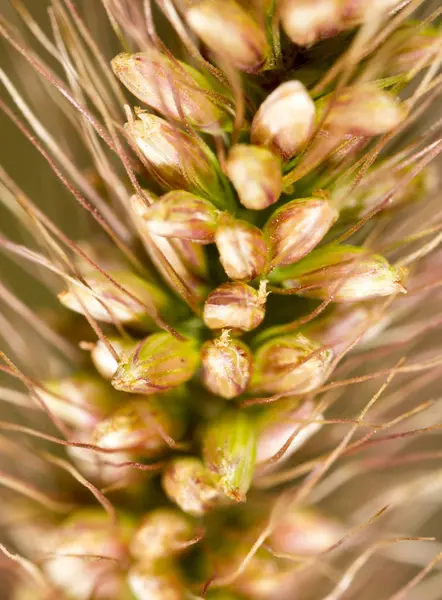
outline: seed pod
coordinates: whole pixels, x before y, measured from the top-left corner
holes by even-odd
[[[269,53],[269,49],[265,34],[244,9],[233,0],[203,0],[190,8],[186,14],[187,21],[192,29],[214,53],[237,69],[251,73],[259,71],[264,64]]]
[[[251,374],[253,366],[251,353],[247,346],[240,341],[231,339],[227,330],[216,340],[207,342],[201,347],[202,371],[202,378],[205,385],[212,393],[227,399],[231,399],[241,394],[246,390]]]
[[[215,237],[215,241],[220,257],[220,261],[228,277],[235,280],[252,280],[262,274],[266,269],[268,258],[268,248],[263,234],[261,230],[245,221],[224,216],[220,221],[216,230]]]
[[[250,486],[255,465],[256,449],[256,437],[252,421],[242,412],[227,412],[208,427],[204,434],[202,446],[203,458],[206,468],[213,476],[217,489],[230,498],[238,502],[243,502]]]
[[[145,160],[150,173],[162,187],[170,189],[181,189],[201,194],[206,197],[217,196],[221,194],[219,179],[215,166],[210,157],[211,151],[199,137],[191,136],[163,119],[146,111],[138,110],[136,113],[138,118],[126,124],[125,128],[140,150]]]
[[[99,511],[90,510],[78,513],[62,524],[47,541],[47,552],[51,556],[44,563],[45,574],[54,584],[67,593],[69,597],[78,600],[86,600],[93,596],[99,599],[122,597],[122,590],[121,565],[127,559],[126,534],[121,529],[110,522],[108,516]],[[101,556],[104,560],[91,560],[91,556]]]
[[[166,117],[181,121],[182,112],[189,124],[209,132],[215,133],[220,131],[222,123],[226,120],[226,114],[223,109],[216,105],[210,94],[211,90],[207,81],[197,70],[180,61],[169,58],[154,48],[135,54],[121,53],[112,60],[112,68],[121,81],[135,96]]]
[[[282,189],[282,176],[280,159],[267,149],[256,146],[241,144],[236,144],[230,151],[226,163],[226,173],[237,191],[241,204],[251,210],[262,210],[278,201]]]
[[[151,394],[166,391],[191,379],[199,364],[199,354],[194,340],[179,340],[166,331],[152,335],[139,342],[125,361],[120,363],[111,384],[118,390],[133,393]]]
[[[104,378],[110,380],[112,378],[118,367],[118,363],[106,345],[102,340],[99,340],[91,346],[87,343],[83,345],[91,350],[91,358],[99,374]],[[122,338],[109,338],[110,345],[114,348],[118,355],[122,358],[128,355],[136,343]]]
[[[153,327],[153,321],[147,311],[160,312],[170,306],[170,300],[162,290],[153,284],[142,279],[130,272],[121,271],[108,273],[116,283],[124,288],[129,294],[118,287],[102,274],[97,271],[88,274],[85,278],[90,288],[80,286],[76,286],[60,294],[59,298],[63,305],[72,310],[81,314],[85,314],[85,308],[94,319],[108,323],[112,323],[116,320],[122,323],[141,323],[147,327]]]
[[[348,87],[339,94],[324,122],[323,128],[337,136],[350,135],[372,137],[386,133],[396,128],[406,118],[406,110],[391,95],[381,90],[374,84],[368,83],[363,85]],[[322,100],[323,106],[327,105],[328,99],[327,97]]]
[[[49,410],[67,423],[79,428],[90,428],[102,419],[112,405],[113,397],[112,389],[100,379],[86,374],[80,374],[73,376],[44,382],[44,389],[37,388],[36,393]]]
[[[338,213],[327,201],[317,198],[308,198],[292,201],[275,211],[266,224],[264,230],[270,241],[272,256],[271,268],[292,264],[309,254],[322,239],[337,219]]]
[[[191,515],[197,516],[201,516],[214,507],[218,500],[219,494],[213,484],[211,477],[200,460],[193,457],[181,457],[173,460],[166,469],[163,474],[162,483],[164,489],[169,498],[175,503],[185,512]]]
[[[344,534],[343,528],[336,521],[325,516],[316,511],[296,508],[286,512],[278,522],[272,533],[266,541],[266,545],[274,552],[287,554],[309,556],[314,556],[318,555],[326,550],[338,541]]]
[[[304,423],[314,416],[320,419],[322,415],[318,414],[314,415],[315,405],[311,400],[303,400],[298,398],[279,402],[269,408],[265,408],[259,416],[256,423],[257,431],[257,456],[256,461],[257,465],[265,465],[268,469],[276,466],[290,457],[308,441],[322,426],[318,423]],[[284,453],[278,458],[278,453],[284,448]],[[292,439],[288,446],[285,445]],[[263,472],[261,468],[259,473]]]
[[[279,281],[286,288],[295,290],[299,288],[299,294],[312,298],[327,299],[332,293],[334,302],[349,302],[362,301],[394,294],[406,292],[403,284],[406,277],[406,270],[402,268],[394,268],[380,255],[370,254],[363,248],[346,245],[328,245],[315,250],[302,260],[294,265],[272,272],[271,277],[272,281]]]
[[[221,285],[210,293],[204,305],[203,318],[205,325],[211,329],[218,329],[229,328],[244,331],[249,331],[256,328],[262,321],[265,315],[266,291],[266,286],[265,282],[261,282],[259,291],[244,283],[238,282],[230,282]]]
[[[289,392],[298,394],[311,391],[320,386],[326,378],[333,354],[330,350],[322,349],[320,345],[303,335],[299,333],[275,338],[261,346],[256,353],[254,363],[254,374],[252,378],[251,386],[253,391],[274,394]]]
[[[130,568],[127,577],[129,586],[136,600],[182,600],[185,596],[185,589],[182,581],[171,565],[160,563],[153,564],[148,561],[146,562],[139,562]]]
[[[343,27],[341,12],[341,4],[340,0],[316,0],[313,2],[310,0],[286,0],[281,3],[280,15],[283,28],[288,37],[295,43],[301,46],[309,46],[322,39],[335,35],[340,32]]]
[[[307,91],[301,82],[293,80],[281,84],[270,94],[260,106],[252,121],[251,132],[251,140],[253,144],[265,146],[285,160],[291,159],[307,141],[311,134],[315,119],[315,106]]]
[[[181,553],[188,547],[188,543],[195,537],[196,533],[195,525],[191,519],[176,509],[170,508],[161,508],[150,512],[143,519],[133,535],[130,546],[130,551],[133,557],[145,562],[168,557]]]
[[[167,437],[174,439],[179,437],[183,434],[184,423],[167,408],[167,404],[153,397],[148,397],[125,402],[123,406],[106,419],[97,424],[93,433],[94,443],[100,447],[115,450],[123,450],[140,451],[148,455],[154,455],[162,452],[168,447]]]
[[[169,238],[180,238],[202,244],[211,244],[214,240],[216,226],[220,213],[210,202],[185,191],[171,191],[146,210],[143,216],[144,223],[148,231],[152,234]]]

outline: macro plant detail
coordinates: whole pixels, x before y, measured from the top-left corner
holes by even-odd
[[[440,428],[441,214],[438,156],[442,150],[440,103],[442,51],[440,8],[430,0],[48,0],[39,7],[24,0],[12,0],[0,20],[6,69],[0,68],[2,118],[28,148],[16,170],[8,147],[0,170],[1,250],[6,272],[0,283],[0,401],[0,564],[2,597],[18,600],[304,600],[439,599],[440,581]]]

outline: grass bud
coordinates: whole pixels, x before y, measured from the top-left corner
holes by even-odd
[[[226,329],[218,339],[206,342],[201,348],[202,370],[202,378],[204,383],[208,390],[215,394],[227,399],[231,399],[241,394],[246,390],[251,376],[253,365],[252,356],[250,351],[246,345],[240,341],[231,338],[228,331]]]
[[[393,49],[391,57],[385,68],[386,73],[390,75],[395,75],[412,71],[419,66],[422,69],[428,66],[435,59],[440,46],[441,35],[438,28],[429,26],[424,28],[413,24],[406,24],[403,28],[399,29],[391,36],[390,41]]]
[[[126,534],[121,529],[110,522],[108,516],[99,511],[88,510],[77,514],[63,523],[59,527],[47,541],[48,550],[50,554],[55,555],[44,562],[45,573],[49,580],[75,600],[87,600],[92,597],[102,600],[113,597],[121,597],[122,583],[120,572],[122,563],[127,557]],[[102,556],[102,561],[96,558]]]
[[[199,354],[194,340],[178,340],[171,333],[161,332],[149,336],[137,344],[135,348],[123,362],[121,362],[112,380],[112,385],[118,390],[133,393],[150,394],[167,391],[191,379],[199,364]]]
[[[97,424],[93,433],[94,443],[101,447],[113,450],[129,450],[141,452],[148,455],[153,455],[163,452],[168,446],[165,437],[177,438],[182,435],[184,425],[179,418],[166,408],[167,404],[153,397],[127,401],[109,417]]]
[[[321,345],[299,333],[277,337],[262,345],[256,353],[254,363],[254,374],[252,378],[251,387],[253,391],[274,394],[289,392],[296,393],[310,392],[320,386],[326,378],[333,354],[330,350],[321,349]]]
[[[235,280],[244,280],[249,281],[254,279],[260,275],[266,270],[268,259],[268,247],[264,236],[261,230],[245,221],[227,217],[221,219],[216,230],[215,237],[215,241],[220,257],[220,261],[228,277]]]
[[[238,282],[228,282],[220,286],[211,292],[207,298],[204,307],[203,318],[205,325],[211,329],[221,329],[228,328],[243,331],[249,331],[258,327],[264,318],[265,314],[266,293],[265,282],[261,282],[259,291],[244,283]]]
[[[236,189],[241,204],[250,210],[262,210],[278,201],[282,188],[282,176],[280,159],[267,148],[244,144],[236,144],[230,151],[226,163],[226,173]]]
[[[320,40],[334,35],[340,32],[343,27],[341,12],[341,0],[308,0],[286,0],[281,3],[280,15],[283,28],[288,37],[295,43],[301,46],[309,46]]]
[[[171,566],[166,564],[153,564],[149,561],[145,562],[140,562],[131,567],[127,575],[129,586],[136,600],[182,600],[185,596],[185,589],[181,579]]]
[[[186,191],[172,191],[164,196],[145,211],[143,218],[146,229],[152,234],[169,238],[179,238],[203,244],[209,244],[214,241],[217,222],[220,214],[212,203]]]
[[[371,137],[387,133],[402,123],[406,116],[405,110],[392,95],[379,89],[375,84],[368,83],[361,85],[348,87],[339,94],[324,122],[323,128],[337,136],[349,135]],[[327,104],[327,99],[323,100]]]
[[[300,81],[292,80],[281,84],[272,92],[260,106],[252,121],[251,132],[251,140],[253,144],[266,147],[285,160],[292,158],[302,147],[307,141],[311,135],[315,119],[315,106],[306,89]]]
[[[121,323],[141,323],[147,326],[153,326],[153,322],[147,313],[147,307],[160,312],[170,305],[170,301],[167,295],[155,285],[142,279],[129,271],[108,272],[112,279],[122,286],[124,290],[119,288],[100,272],[96,271],[88,274],[85,278],[90,288],[78,286],[60,294],[59,299],[64,306],[80,314],[85,314],[86,310],[96,320],[112,324],[115,320]],[[123,290],[129,291],[130,295]]]
[[[135,54],[121,53],[112,60],[112,67],[116,75],[127,88],[139,99],[166,117],[181,121],[183,113],[189,124],[206,131],[214,133],[219,132],[221,128],[221,123],[225,118],[226,114],[214,101],[207,92],[211,91],[208,83],[204,76],[195,69],[180,61],[173,60],[152,47],[145,51]]]
[[[237,69],[251,73],[257,72],[263,67],[269,52],[269,48],[265,34],[249,14],[238,4],[233,0],[202,0],[191,7],[186,14],[187,21],[191,28],[214,53]]]
[[[203,196],[219,195],[220,191],[218,175],[209,155],[209,149],[199,137],[191,136],[172,124],[161,118],[145,111],[138,110],[136,119],[125,125],[126,130],[134,141],[143,155],[150,173],[161,186],[167,189],[181,189],[202,194]]]
[[[202,448],[204,464],[213,477],[217,489],[228,497],[238,502],[243,502],[251,483],[255,466],[256,448],[256,436],[253,422],[244,412],[234,411],[226,413],[209,425],[204,434]]]
[[[80,428],[88,428],[92,427],[105,416],[112,404],[113,393],[111,388],[99,378],[92,377],[86,374],[79,374],[74,376],[44,382],[44,389],[38,389],[37,394],[50,411],[70,425]]]
[[[318,555],[326,550],[338,541],[344,534],[342,527],[335,521],[321,514],[315,510],[300,509],[297,507],[287,512],[278,523],[266,542],[269,548],[274,552],[292,555],[313,556]]]
[[[201,516],[213,508],[218,501],[219,493],[213,483],[211,476],[202,463],[198,458],[190,457],[182,457],[173,460],[166,469],[163,474],[162,482],[163,488],[170,500],[179,506],[184,512],[194,516]]]
[[[102,340],[98,340],[91,348],[91,358],[94,365],[99,374],[104,378],[110,381],[118,368],[118,362],[111,353],[106,345]],[[136,343],[122,338],[109,338],[109,342],[121,358],[127,356],[133,348]]]
[[[317,198],[305,198],[307,199],[294,200],[277,209],[266,223],[264,230],[270,243],[272,257],[271,268],[292,264],[298,261],[311,252],[322,239],[334,223],[338,217],[338,212],[325,200]]]
[[[332,293],[334,302],[353,302],[367,300],[399,293],[405,293],[404,283],[406,275],[406,269],[392,267],[386,259],[379,255],[369,253],[363,248],[346,245],[328,245],[315,250],[295,265],[280,269],[273,280],[274,271],[271,275],[272,280],[281,282],[284,287],[294,290],[299,289],[300,295],[323,300],[328,298]]]
[[[133,557],[141,561],[152,561],[161,558],[166,558],[183,552],[188,546],[188,542],[195,538],[196,532],[195,525],[192,520],[181,512],[173,508],[160,508],[150,512],[143,518],[141,523],[135,531],[130,544],[130,551]]]

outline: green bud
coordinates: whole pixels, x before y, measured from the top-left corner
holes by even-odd
[[[311,391],[322,385],[328,374],[328,370],[333,356],[332,351],[325,349],[321,350],[321,346],[305,336],[299,333],[275,338],[261,346],[255,354],[254,369],[251,385],[253,391],[274,394],[289,392],[300,394]]]
[[[126,129],[142,153],[151,174],[162,187],[170,189],[181,189],[201,194],[206,197],[217,196],[221,194],[219,178],[210,155],[211,151],[199,137],[191,136],[165,120],[148,112],[139,110],[136,114],[138,118],[126,124]]]
[[[108,516],[101,511],[90,510],[76,514],[60,525],[46,541],[46,553],[52,556],[44,562],[45,574],[52,583],[67,593],[69,598],[73,598],[77,600],[87,600],[98,588],[100,592],[99,598],[122,597],[123,581],[121,577],[121,566],[127,559],[126,533],[110,521]],[[104,560],[93,560],[83,556],[103,556]]]
[[[192,6],[186,13],[186,19],[192,29],[214,53],[237,69],[252,73],[259,71],[263,66],[269,53],[269,49],[265,34],[248,13],[238,4],[233,0],[204,0]]]
[[[266,224],[264,230],[269,240],[272,253],[271,268],[295,263],[308,254],[316,247],[337,219],[338,213],[327,201],[317,198],[307,198],[292,201],[284,205],[274,212]]]
[[[91,350],[91,358],[99,374],[104,378],[110,380],[112,378],[118,367],[118,362],[103,341],[99,340],[97,343],[90,345],[84,342],[81,346]],[[121,338],[109,338],[108,340],[110,344],[121,358],[127,356],[133,348],[135,344],[135,342]]]
[[[389,295],[406,292],[403,284],[406,274],[406,269],[392,267],[385,258],[379,255],[370,254],[363,248],[346,245],[328,245],[315,250],[295,265],[275,270],[270,277],[272,281],[281,282],[284,287],[295,290],[299,288],[299,293],[311,298],[326,299],[333,293],[333,300],[337,302],[349,302],[362,301]]]
[[[74,376],[61,379],[56,379],[44,382],[44,389],[38,389],[38,395],[49,410],[67,423],[79,428],[90,428],[103,418],[112,404],[113,396],[112,389],[100,379],[86,374],[79,374]]]
[[[280,159],[267,149],[256,146],[241,144],[237,144],[231,148],[226,163],[226,173],[237,191],[241,204],[251,210],[262,210],[278,201],[282,188],[282,176]]]
[[[251,132],[251,140],[253,144],[267,147],[276,154],[287,160],[294,156],[308,140],[313,130],[315,118],[315,106],[307,91],[301,82],[292,80],[281,84],[270,94],[260,106],[252,121]]]
[[[127,576],[128,580],[129,586],[136,600],[182,600],[185,596],[185,590],[183,582],[179,576],[169,564],[165,563],[156,563],[152,564],[149,560],[145,562],[139,562],[130,568]]]
[[[204,76],[195,69],[180,61],[171,59],[152,47],[145,51],[135,54],[121,53],[112,60],[112,67],[115,73],[126,87],[139,99],[162,114],[167,118],[171,117],[178,121],[181,121],[180,107],[189,123],[198,128],[213,133],[220,132],[222,123],[226,118],[226,114],[206,92],[211,91],[208,83]]]
[[[196,530],[195,525],[191,519],[178,510],[171,508],[159,508],[145,515],[136,530],[131,540],[130,549],[132,556],[141,561],[145,562],[168,557],[181,553],[188,547],[188,543],[196,536]]]
[[[169,333],[163,332],[151,335],[138,343],[135,348],[124,361],[120,363],[111,384],[118,390],[133,393],[151,394],[166,391],[191,379],[199,364],[199,354],[194,340],[179,340]]]
[[[284,0],[281,4],[281,21],[285,32],[290,39],[295,43],[301,46],[309,46],[320,40],[338,34],[343,27],[341,11],[341,0],[316,0],[313,2],[310,0]]]
[[[238,502],[243,502],[250,486],[255,466],[256,448],[256,437],[253,424],[249,417],[243,412],[228,412],[209,425],[204,435],[202,448],[204,464],[213,477],[217,488],[228,497]]]
[[[93,435],[94,443],[101,447],[113,450],[129,450],[141,452],[148,455],[154,455],[162,452],[168,447],[165,435],[173,439],[180,437],[183,433],[184,423],[167,408],[167,403],[152,396],[148,398],[143,397],[130,401],[126,401],[124,405],[107,418],[96,425]]]
[[[218,339],[206,342],[201,348],[202,370],[202,378],[204,383],[208,390],[215,394],[224,398],[231,399],[241,394],[246,390],[251,376],[253,365],[251,352],[245,344],[237,340],[231,338],[228,331],[226,329]]]
[[[169,498],[175,503],[185,512],[194,516],[201,516],[213,508],[218,501],[219,494],[214,486],[210,475],[200,460],[193,457],[182,457],[172,461],[163,473],[162,484],[165,491]]]
[[[265,306],[267,293],[265,287],[265,282],[262,282],[258,291],[245,283],[237,282],[230,282],[221,285],[210,293],[204,305],[203,319],[206,326],[212,329],[222,329],[227,328],[244,331],[249,331],[256,328],[262,321],[265,315]]]
[[[334,101],[322,127],[333,135],[341,136],[348,135],[371,137],[386,133],[394,129],[402,123],[406,116],[406,110],[388,93],[381,90],[374,84],[366,83],[345,88]],[[321,100],[321,104],[324,108],[332,95]]]
[[[249,281],[254,279],[260,275],[266,270],[268,259],[268,248],[263,234],[261,230],[245,221],[223,216],[217,227],[215,235],[215,241],[220,257],[220,261],[228,277],[235,280],[245,280]]]
[[[171,191],[145,211],[143,216],[145,227],[152,234],[169,238],[180,238],[202,244],[209,244],[214,241],[217,222],[220,213],[210,202],[185,191]]]
[[[149,306],[153,312],[161,312],[170,306],[170,301],[167,295],[159,288],[153,284],[144,280],[130,272],[123,271],[109,272],[109,276],[132,295],[130,295],[115,285],[99,271],[88,273],[85,278],[90,288],[78,286],[60,294],[59,298],[63,305],[72,310],[81,314],[85,314],[85,308],[92,317],[100,321],[113,324],[114,320],[124,323],[140,323],[151,328],[154,324],[152,319],[147,312]]]

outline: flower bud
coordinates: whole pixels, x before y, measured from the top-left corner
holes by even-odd
[[[321,346],[305,336],[300,333],[278,337],[262,345],[256,353],[254,363],[254,372],[251,385],[253,391],[275,394],[289,392],[298,394],[309,392],[320,386],[328,375],[328,371],[333,355],[331,351],[325,349],[321,350]]]
[[[203,438],[202,450],[204,463],[208,471],[212,474],[217,488],[228,497],[238,502],[245,502],[245,496],[250,486],[255,465],[256,449],[256,437],[253,424],[249,417],[243,412],[236,411],[226,413],[208,426]]]
[[[265,34],[247,12],[233,0],[202,0],[190,8],[186,14],[187,21],[191,28],[214,53],[237,69],[251,73],[259,71],[263,66],[269,53],[269,49]]]
[[[280,159],[267,149],[256,146],[241,144],[236,144],[230,151],[226,163],[226,173],[236,189],[240,201],[246,208],[254,210],[262,210],[273,204],[278,200],[282,190],[282,176]]]
[[[228,277],[235,280],[245,280],[249,281],[254,279],[263,273],[266,269],[268,258],[268,248],[263,234],[261,230],[245,221],[226,217],[220,220],[215,235],[215,241],[220,257],[220,261]]]
[[[406,118],[406,111],[390,94],[383,91],[373,84],[369,83],[350,87],[342,91],[334,102],[325,120],[323,127],[334,135],[350,135],[370,137],[386,133],[396,128]],[[325,107],[328,101],[326,97],[323,101]]]
[[[99,374],[104,378],[110,380],[112,378],[118,367],[118,363],[106,345],[101,339],[91,346],[91,358]],[[134,346],[135,342],[120,338],[109,338],[109,343],[115,350],[122,359],[130,353]]]
[[[136,600],[182,600],[185,596],[185,589],[183,583],[178,575],[170,565],[157,563],[153,564],[149,561],[140,562],[131,567],[128,573],[128,580],[129,586]]]
[[[284,514],[267,540],[266,544],[273,552],[294,555],[313,556],[318,555],[326,550],[338,541],[344,534],[343,528],[335,521],[322,515],[317,511],[301,509],[297,506]]]
[[[264,230],[269,240],[272,254],[271,268],[292,264],[309,254],[322,239],[336,220],[339,213],[325,200],[318,198],[308,198],[294,200],[277,209],[266,223]]]
[[[199,364],[199,355],[194,340],[179,340],[169,333],[161,332],[152,335],[139,342],[127,359],[120,363],[111,384],[118,390],[133,393],[151,394],[159,392],[164,392],[191,379]]]
[[[244,283],[238,282],[230,282],[221,285],[210,293],[204,305],[203,318],[205,325],[211,329],[218,329],[229,328],[244,331],[249,331],[255,329],[262,321],[265,315],[265,307],[266,299],[265,282],[261,282],[259,291]]]
[[[180,61],[171,59],[154,48],[135,54],[121,53],[112,60],[112,67],[115,73],[126,87],[139,99],[165,116],[180,121],[182,111],[189,124],[209,132],[219,132],[226,115],[224,111],[216,105],[212,97],[207,93],[211,91],[207,81],[197,70]]]
[[[428,27],[414,26],[406,23],[403,28],[396,31],[391,37],[389,43],[391,43],[392,53],[389,59],[388,64],[384,66],[386,72],[390,75],[396,75],[409,72],[413,70],[419,66],[422,69],[428,66],[435,59],[440,46],[441,37],[440,32],[437,27]]]
[[[291,159],[307,141],[311,135],[315,119],[315,106],[307,91],[301,82],[293,80],[281,84],[272,92],[260,106],[253,119],[251,130],[251,140],[253,144],[265,146],[285,160]]]
[[[201,347],[202,371],[202,378],[204,383],[208,390],[214,394],[227,399],[231,399],[241,394],[246,390],[253,368],[252,356],[247,346],[243,343],[230,337],[227,330],[216,340],[207,342]]]
[[[328,245],[315,250],[299,262],[294,265],[274,271],[271,275],[272,281],[279,281],[286,288],[295,290],[299,288],[299,294],[312,298],[327,299],[332,293],[334,302],[349,302],[362,301],[384,296],[400,293],[405,293],[404,282],[406,275],[406,269],[392,267],[385,258],[379,255],[370,254],[363,248],[346,245]]]
[[[341,13],[346,27],[352,27],[365,22],[374,16],[379,16],[386,15],[400,3],[400,0],[342,0],[341,5]]]
[[[169,410],[166,402],[161,402],[153,397],[143,398],[125,402],[123,406],[117,410],[109,417],[97,424],[93,433],[93,439],[95,444],[103,448],[114,450],[124,450],[141,451],[145,454],[152,455],[160,453],[168,447],[165,437],[176,438],[182,436],[184,424]]]
[[[67,593],[69,597],[78,600],[88,600],[93,594],[95,598],[103,600],[107,598],[121,597],[123,583],[120,575],[121,565],[126,560],[127,554],[125,535],[120,528],[111,523],[108,516],[102,512],[89,510],[75,515],[61,525],[47,541],[47,549],[51,557],[44,562],[45,573],[52,583]],[[94,557],[103,557],[101,561]]]
[[[90,428],[103,418],[112,404],[113,396],[112,389],[100,379],[84,374],[79,374],[74,376],[44,382],[44,389],[37,389],[38,396],[50,411],[69,424],[79,428]]]
[[[170,189],[181,189],[201,194],[206,197],[217,196],[221,194],[219,179],[214,165],[210,157],[210,150],[198,136],[191,136],[165,120],[148,112],[139,110],[137,114],[137,119],[125,125],[126,129],[142,153],[151,174],[162,187]]]
[[[301,46],[309,46],[320,40],[338,34],[343,27],[341,15],[341,4],[340,0],[316,0],[312,2],[311,0],[286,0],[281,3],[281,11],[280,13],[282,25],[287,36],[295,43]]]
[[[214,241],[216,226],[219,216],[219,212],[212,203],[188,192],[182,191],[171,191],[146,210],[143,216],[144,223],[148,231],[152,234],[169,238],[180,238],[202,244],[209,244]]]
[[[193,457],[182,457],[172,461],[163,473],[162,484],[167,496],[185,512],[194,516],[201,516],[214,507],[218,500],[219,494],[213,484],[211,477],[200,460]]]
[[[290,457],[308,441],[322,426],[318,423],[304,423],[314,415],[315,404],[311,400],[291,399],[286,401],[279,402],[269,408],[265,408],[259,416],[256,423],[257,431],[257,455],[256,462],[258,466],[270,462],[265,466],[271,467],[276,466]],[[285,448],[284,453],[280,458],[276,458],[279,451],[283,449],[293,436],[291,443]],[[314,418],[322,418],[319,413]]]
[[[196,532],[194,523],[185,515],[176,509],[170,508],[161,508],[152,511],[145,516],[133,535],[130,546],[130,551],[133,557],[142,561],[151,561],[161,558],[171,557],[184,551],[192,539],[195,538]]]
[[[78,286],[60,294],[59,298],[63,305],[72,310],[81,314],[85,314],[85,308],[93,318],[108,323],[112,323],[116,320],[122,323],[141,323],[146,326],[153,327],[153,321],[146,311],[152,306],[152,311],[162,311],[170,306],[170,300],[162,290],[153,284],[144,280],[130,272],[121,271],[108,273],[124,290],[120,289],[101,273],[97,271],[88,274],[85,278],[90,288]]]

